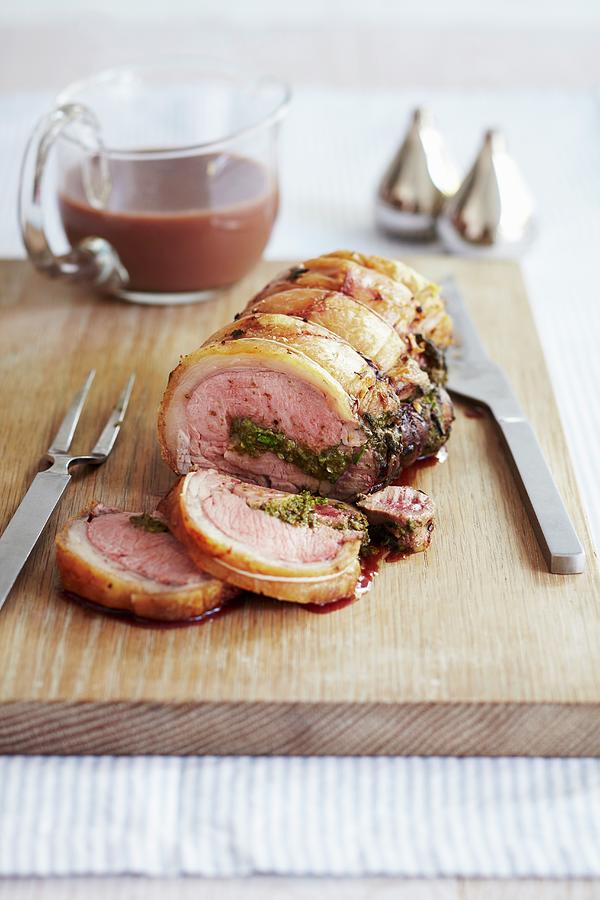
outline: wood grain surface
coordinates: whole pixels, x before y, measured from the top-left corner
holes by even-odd
[[[492,354],[506,368],[531,419],[589,555],[587,573],[574,576],[549,576],[515,487],[494,426],[487,418],[470,418],[459,405],[447,463],[420,470],[417,485],[435,496],[440,520],[429,552],[383,568],[371,593],[355,604],[330,615],[314,615],[286,604],[253,599],[229,615],[201,627],[146,629],[88,612],[62,596],[52,561],[55,530],[94,498],[110,504],[150,509],[175,479],[159,457],[155,431],[156,410],[168,374],[182,353],[194,348],[245,303],[246,298],[283,264],[264,263],[244,282],[212,303],[176,308],[144,308],[97,297],[84,289],[42,279],[25,262],[0,262],[1,469],[0,474],[0,528],[4,527],[27,487],[76,387],[92,365],[99,371],[75,442],[78,450],[90,447],[129,371],[139,375],[117,450],[103,468],[78,473],[0,615],[0,752],[76,753],[303,753],[600,755],[599,577],[554,400],[518,270],[513,264],[428,257],[408,260],[435,279],[454,273]]]

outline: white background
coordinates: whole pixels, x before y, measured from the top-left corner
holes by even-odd
[[[467,90],[509,87],[569,88],[600,84],[600,3],[596,0],[418,0],[183,0],[4,0],[0,5],[0,88],[56,88],[75,77],[116,62],[126,62],[157,53],[207,52],[232,57],[263,70],[272,70],[296,83],[326,84],[347,87],[461,87]]]

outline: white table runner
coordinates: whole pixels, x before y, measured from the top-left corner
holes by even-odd
[[[160,875],[194,874],[231,876],[255,873],[351,875],[600,876],[600,760],[134,758],[11,758],[0,759],[0,875],[116,874],[125,873]],[[580,484],[596,538],[600,535],[600,486],[596,462],[600,433],[600,312],[596,271],[600,232],[600,97],[589,93],[510,92],[462,94],[447,92],[361,94],[354,92],[304,90],[297,93],[282,141],[282,212],[267,253],[273,258],[300,258],[342,246],[399,256],[410,250],[380,237],[372,227],[372,195],[377,179],[404,128],[409,109],[422,101],[431,107],[462,165],[469,163],[484,127],[501,124],[538,200],[540,237],[523,262],[530,295]],[[14,214],[19,161],[30,126],[52,99],[42,94],[0,97],[0,256],[22,255]]]
[[[565,877],[600,876],[600,760],[404,758],[107,758],[28,758],[0,758],[0,875],[195,875],[229,877],[256,874],[354,876],[366,875],[511,877],[526,876]]]

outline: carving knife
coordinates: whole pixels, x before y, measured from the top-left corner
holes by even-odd
[[[442,292],[455,325],[455,343],[447,351],[449,378],[447,389],[458,398],[474,401],[487,407],[498,426],[513,466],[516,481],[549,570],[552,574],[573,574],[583,572],[585,567],[585,553],[573,526],[534,432],[504,372],[489,356],[483,344],[454,279],[450,278],[443,281]]]

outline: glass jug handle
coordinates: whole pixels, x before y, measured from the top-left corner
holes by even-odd
[[[41,119],[28,141],[21,169],[19,192],[19,221],[22,238],[29,258],[38,270],[51,276],[86,280],[109,291],[116,291],[125,286],[128,279],[127,274],[110,242],[98,237],[87,238],[59,256],[53,252],[46,233],[42,194],[44,178],[51,149],[59,136],[66,128],[72,127],[86,155],[83,170],[84,186],[88,202],[99,208],[103,207],[110,192],[110,178],[106,156],[103,149],[98,121],[92,111],[80,104],[68,104],[58,107]]]

